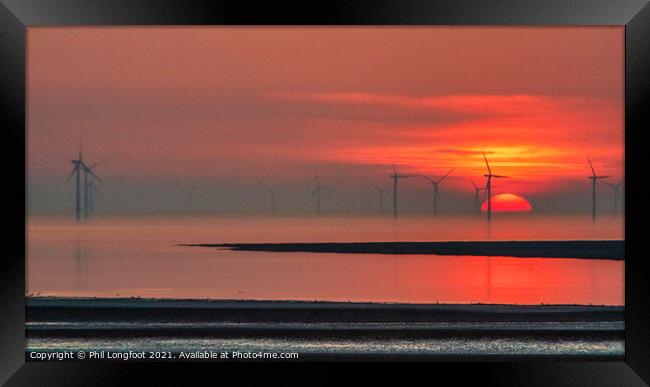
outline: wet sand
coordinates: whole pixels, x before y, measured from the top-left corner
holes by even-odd
[[[151,347],[176,353],[186,350],[203,350],[206,345],[227,346],[234,350],[245,348],[263,351],[272,348],[302,352],[301,359],[383,359],[416,357],[420,359],[449,358],[494,359],[536,357],[586,359],[619,359],[624,341],[624,307],[613,306],[547,305],[414,304],[231,300],[130,299],[37,297],[26,299],[26,333],[29,349],[83,348],[87,350],[102,350],[106,348],[144,350]]]
[[[74,298],[41,297],[26,299],[26,319],[29,333],[37,333],[29,327],[46,321],[48,325],[37,329],[41,333],[48,332],[53,334],[76,333],[96,334],[117,331],[143,334],[147,332],[155,334],[167,333],[200,334],[234,333],[294,336],[334,333],[344,335],[359,333],[413,335],[436,335],[462,331],[466,334],[540,334],[569,335],[587,331],[593,334],[617,335],[622,332],[620,324],[624,321],[624,308],[616,306],[544,305],[422,304],[362,303],[287,301],[205,300]]]

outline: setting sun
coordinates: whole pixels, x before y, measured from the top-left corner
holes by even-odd
[[[514,194],[508,193],[493,196],[491,200],[492,202],[492,212],[532,212],[532,207],[528,200],[521,196]],[[487,211],[487,200],[482,203],[481,209],[482,213]]]

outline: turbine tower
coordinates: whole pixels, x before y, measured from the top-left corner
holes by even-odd
[[[193,200],[194,202],[194,196],[197,185],[197,181],[195,180],[194,180],[191,188],[188,194],[188,209],[191,210],[192,210]]]
[[[402,178],[407,178],[414,177],[414,175],[402,175],[398,174],[395,164],[394,163],[392,164],[393,168],[393,172],[390,176],[393,181],[393,218],[397,218],[397,214],[398,212],[397,208],[398,202],[397,197],[398,199],[398,194],[397,190],[398,180]]]
[[[332,190],[328,188],[321,185],[318,174],[314,171],[314,177],[315,183],[314,190],[310,196],[309,195],[308,201],[311,201],[315,196],[316,200],[316,203],[317,215],[321,215],[321,206],[320,195],[321,191],[332,191]]]
[[[592,183],[592,220],[596,220],[596,188],[597,180],[599,179],[603,179],[611,177],[612,176],[598,176],[596,173],[592,163],[590,159],[588,157],[588,162],[592,172],[592,176],[588,176]]]
[[[73,167],[71,172],[67,179],[68,182],[76,173],[75,181],[76,183],[75,192],[75,219],[78,223],[81,218],[81,178],[80,174],[84,166],[83,160],[82,149],[82,142],[81,137],[79,143],[78,158],[70,161]]]
[[[282,192],[282,190],[273,190],[270,186],[266,185],[264,186],[267,192],[270,196],[271,214],[275,216],[275,199],[276,195]]]
[[[421,176],[426,179],[432,184],[433,192],[433,216],[437,218],[438,212],[438,204],[440,197],[439,184],[455,169],[452,169],[444,175],[437,180],[427,177],[429,176],[421,175]]]
[[[608,182],[605,183],[607,184],[613,188],[614,194],[614,205],[615,213],[619,213],[619,206],[618,206],[620,195],[621,197],[621,187],[624,180],[624,178],[622,178],[617,184],[613,184]]]
[[[382,214],[384,213],[384,194],[389,191],[390,191],[390,188],[383,188],[377,185],[373,184],[373,186],[377,191],[379,194],[379,213]]]
[[[491,217],[492,213],[491,208],[491,188],[492,190],[491,182],[492,178],[510,178],[507,176],[497,175],[493,175],[487,158],[485,152],[483,152],[484,159],[487,167],[488,173],[483,176],[487,178],[485,189],[487,195],[487,217],[488,221],[491,221]]]
[[[474,199],[475,205],[475,211],[478,215],[480,212],[480,192],[484,191],[485,189],[478,186],[476,184],[471,177],[467,176],[470,181],[472,184],[475,190],[475,195]]]
[[[89,184],[88,201],[89,215],[92,217],[94,210],[94,193],[97,193],[100,197],[104,197],[103,196],[95,184],[93,179],[91,177]]]
[[[80,185],[81,181],[80,174],[81,164],[82,166],[81,156],[78,158],[80,159],[72,160],[71,161],[73,168],[70,174],[67,179],[68,182],[75,173],[76,175],[75,179],[76,183],[75,194],[75,219],[78,223],[81,218],[81,198]]]
[[[91,213],[92,199],[92,194],[93,186],[95,191],[97,190],[92,179],[93,178],[97,179],[100,183],[104,183],[93,171],[94,168],[103,162],[103,161],[96,163],[91,166],[87,166],[82,160],[81,168],[83,169],[84,178],[83,176],[84,184],[84,203],[83,214],[84,219],[88,219]]]

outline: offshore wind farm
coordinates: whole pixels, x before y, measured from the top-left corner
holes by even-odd
[[[374,27],[272,28],[140,28],[39,28],[30,32],[28,73],[26,337],[28,350],[137,350],[155,348],[176,353],[208,345],[239,350],[293,350],[312,356],[421,356],[428,358],[557,357],[579,359],[622,359],[625,259],[624,236],[625,196],[622,29],[593,27],[569,28]]]
[[[493,211],[493,188],[499,188],[492,185],[492,179],[507,179],[512,177],[493,174],[485,151],[481,151],[487,172],[483,176],[486,180],[485,186],[478,186],[467,172],[464,173],[474,189],[473,201],[475,213],[485,212],[487,220],[491,222],[493,212],[531,212],[533,208],[527,200],[521,196],[510,193],[501,194],[497,206]],[[68,183],[74,177],[75,184],[73,188],[74,206],[74,220],[89,220],[94,208],[93,199],[94,194],[104,197],[94,182],[104,183],[94,172],[95,168],[104,162],[102,161],[89,165],[84,161],[81,140],[77,158],[70,161],[72,169],[67,178]],[[384,201],[386,194],[391,194],[393,206],[393,218],[397,218],[398,198],[397,183],[400,179],[409,178],[422,178],[430,184],[432,201],[431,210],[434,217],[438,217],[440,198],[440,185],[454,170],[453,168],[437,178],[419,174],[398,174],[396,165],[391,163],[393,172],[389,175],[393,187],[382,187],[375,184],[370,184],[379,195],[378,214],[384,214]],[[313,170],[313,186],[305,202],[313,205],[316,215],[322,215],[321,202],[321,192],[336,192],[321,184],[321,176]],[[613,177],[597,175],[590,158],[588,162],[592,175],[588,177],[591,182],[590,192],[592,221],[596,219],[596,194],[599,180]],[[609,213],[618,214],[622,193],[623,177],[616,185],[607,181],[603,183],[612,188],[613,208],[605,209]],[[268,197],[268,212],[272,215],[276,215],[276,197],[282,193],[288,193],[287,190],[275,189],[264,183],[263,187]],[[198,180],[194,178],[187,194],[187,209],[191,212],[194,206]],[[337,209],[335,204],[331,207],[332,214],[339,214],[347,212],[345,207]],[[253,214],[260,211],[252,204],[250,208],[243,208],[243,213]],[[466,204],[470,202],[467,190],[461,188],[461,193]],[[465,209],[457,210],[455,215],[465,215],[469,206],[463,206]],[[425,212],[421,209],[422,213],[411,212],[409,216],[418,216]],[[343,193],[354,195],[355,191],[351,190]],[[288,212],[288,216],[296,216],[296,212]],[[460,196],[457,189],[454,196]]]

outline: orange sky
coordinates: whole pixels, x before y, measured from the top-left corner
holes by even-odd
[[[517,27],[387,27],[251,28],[247,27],[165,28],[53,28],[29,27],[28,36],[28,173],[35,186],[67,174],[69,166],[57,156],[73,157],[80,131],[90,160],[109,159],[101,168],[102,176],[116,183],[134,182],[163,185],[170,182],[223,177],[239,182],[273,178],[286,183],[308,180],[313,166],[332,182],[386,179],[391,160],[405,172],[439,175],[456,167],[448,182],[452,190],[472,189],[463,179],[466,173],[483,183],[484,166],[481,151],[486,150],[494,171],[514,178],[500,183],[503,190],[519,194],[560,195],[585,188],[589,171],[585,158],[590,155],[600,174],[612,174],[617,181],[623,173],[624,131],[623,123],[624,29],[620,27],[521,28]]]

